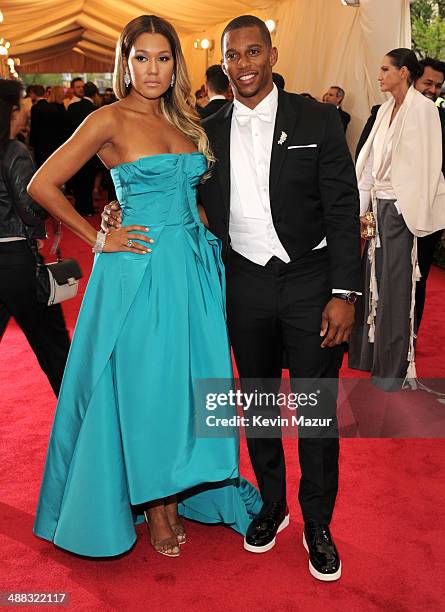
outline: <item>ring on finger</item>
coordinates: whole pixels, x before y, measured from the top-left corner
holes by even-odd
[[[131,248],[133,244],[133,240],[132,239],[128,239],[127,241],[127,245],[130,249]]]

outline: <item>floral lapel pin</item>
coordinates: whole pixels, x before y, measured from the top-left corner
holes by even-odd
[[[287,138],[287,136],[286,132],[282,131],[279,139],[278,142],[279,145],[283,145]]]

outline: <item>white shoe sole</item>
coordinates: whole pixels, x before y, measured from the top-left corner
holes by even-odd
[[[275,545],[276,541],[276,537],[275,536],[271,542],[263,546],[254,546],[247,543],[246,538],[244,538],[244,549],[250,552],[255,553],[264,553],[272,549]],[[277,534],[279,533],[287,527],[288,527],[290,520],[290,516],[288,513],[283,520],[277,530]]]
[[[309,557],[309,571],[312,576],[317,579],[321,581],[334,581],[338,580],[341,576],[342,567],[340,562],[339,568],[336,573],[328,574],[324,574],[317,571],[312,564]],[[306,540],[304,532],[303,535],[303,545],[309,555],[309,549]]]

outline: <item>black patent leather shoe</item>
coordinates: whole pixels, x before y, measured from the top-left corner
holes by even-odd
[[[332,538],[328,525],[312,523],[306,523],[303,535],[303,544],[309,555],[309,570],[312,576],[321,581],[333,581],[338,580],[341,576],[341,562],[335,545]]]
[[[274,503],[265,504],[260,512],[251,523],[244,539],[244,548],[249,551],[255,553],[263,553],[269,551],[274,547],[276,540],[276,535],[289,525],[289,512],[286,502],[272,502]]]

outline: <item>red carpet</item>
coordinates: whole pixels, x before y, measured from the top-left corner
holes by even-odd
[[[168,559],[152,551],[144,525],[138,528],[139,539],[133,550],[119,559],[100,561],[78,558],[34,537],[31,529],[55,403],[51,390],[20,330],[11,322],[0,347],[0,370],[2,374],[2,425],[0,455],[1,500],[0,504],[1,562],[0,590],[32,593],[67,592],[70,597],[68,607],[75,610],[167,610],[232,611],[245,609],[275,611],[393,611],[443,610],[443,567],[445,488],[445,452],[442,440],[341,440],[341,487],[332,528],[343,559],[343,577],[338,583],[322,584],[312,578],[307,571],[307,556],[301,543],[301,517],[297,500],[298,466],[296,440],[286,440],[289,501],[291,512],[291,525],[280,537],[274,550],[264,555],[254,555],[243,550],[241,537],[226,528],[187,523],[189,538],[178,559]],[[431,273],[424,322],[418,345],[418,367],[420,376],[445,377],[444,344],[445,272],[436,268]],[[86,278],[91,262],[89,249],[65,231],[64,254],[81,260]],[[73,329],[81,296],[65,305],[66,320]],[[253,478],[244,444],[242,451],[242,472],[248,477]]]

